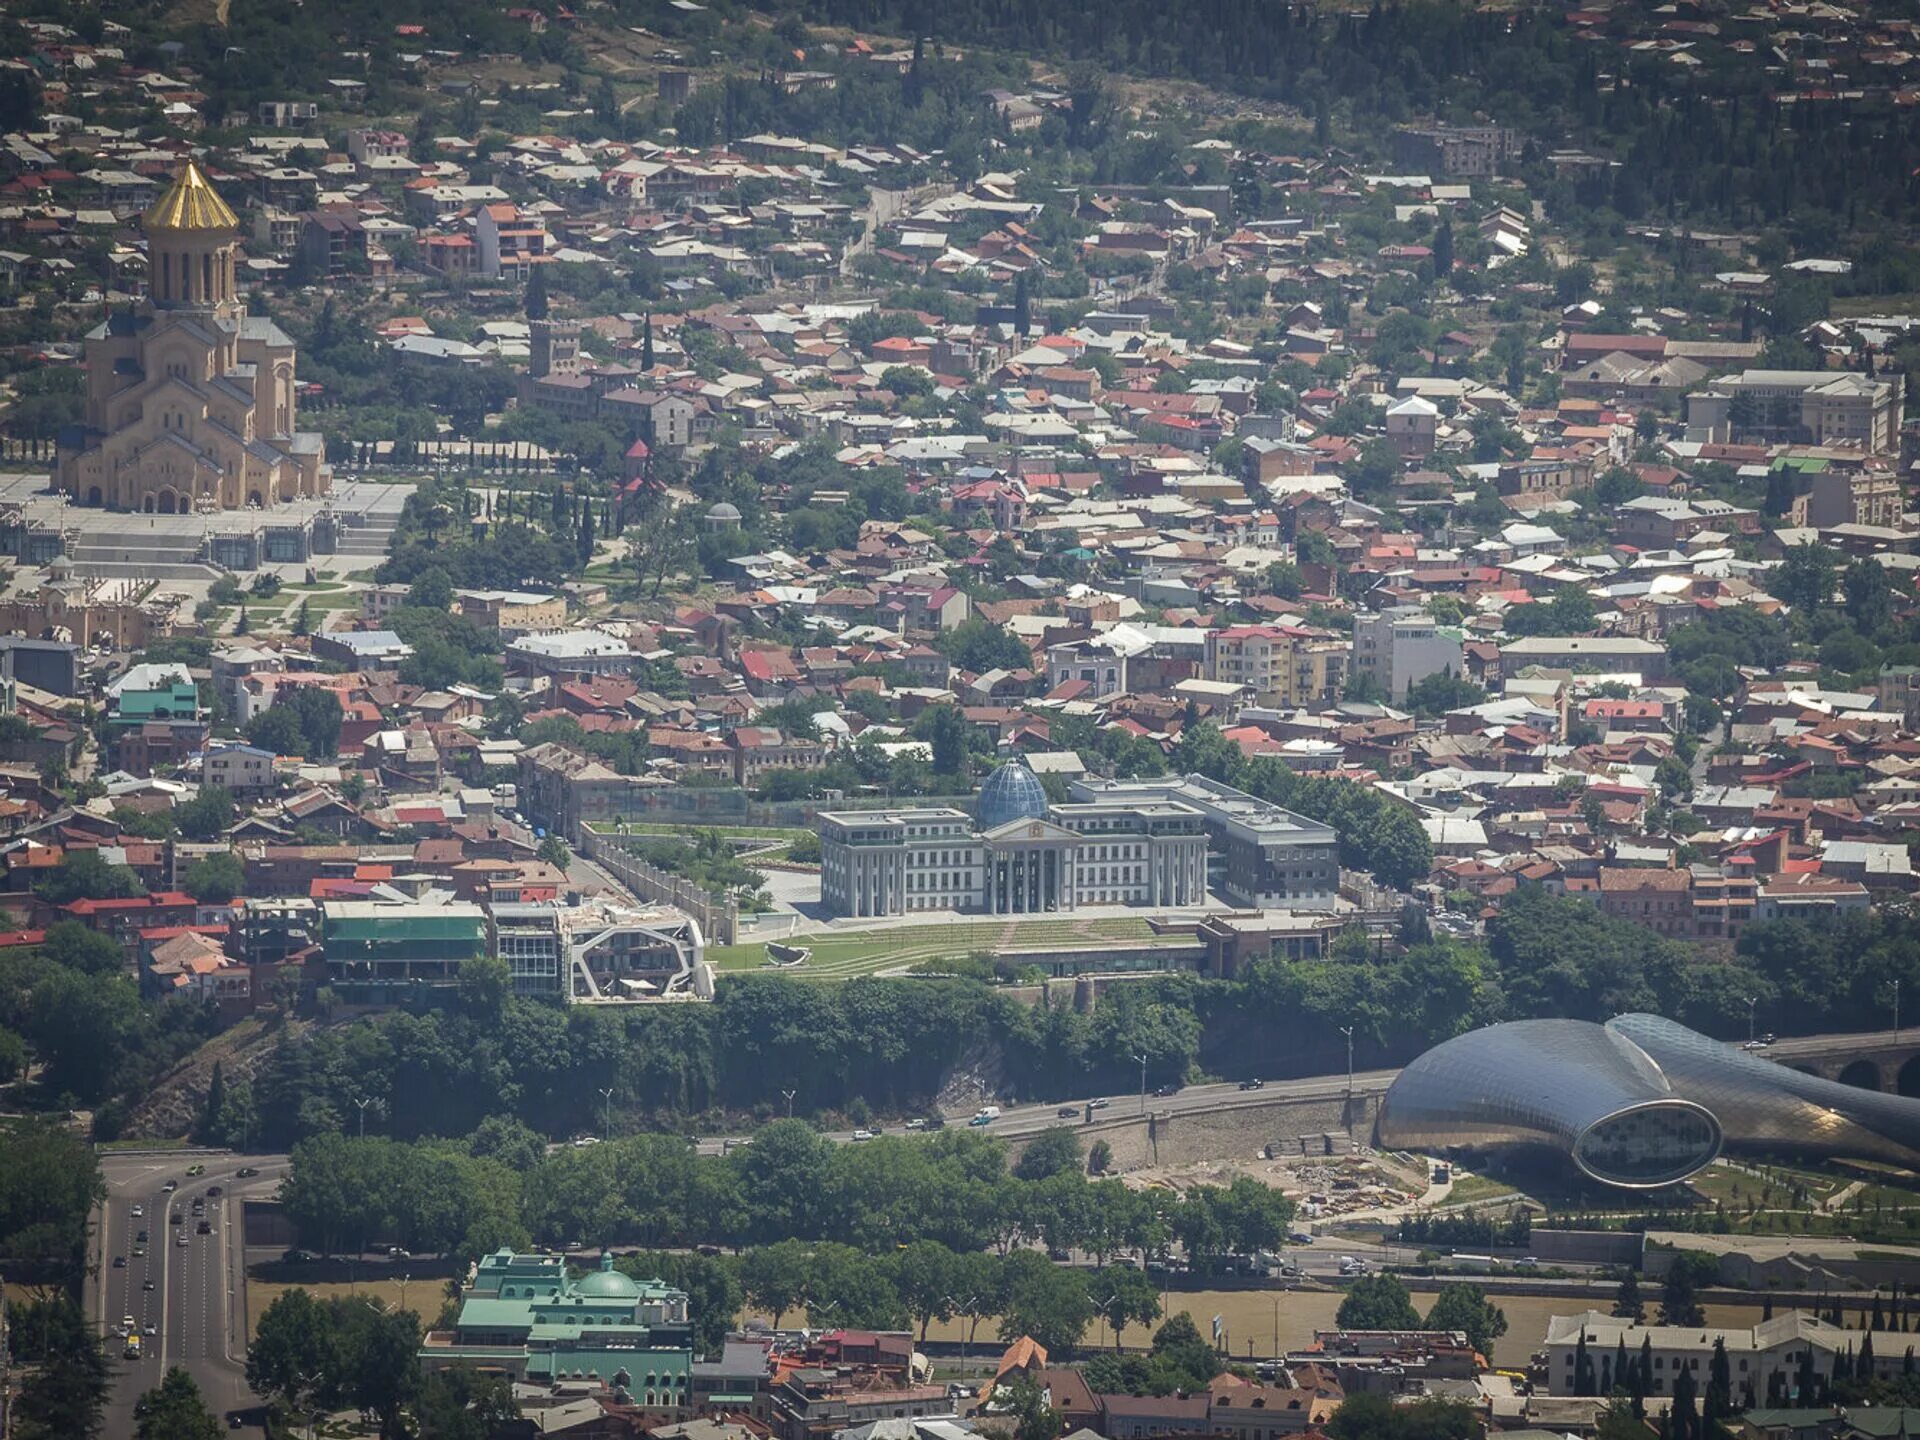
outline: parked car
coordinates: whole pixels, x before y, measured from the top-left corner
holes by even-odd
[[[928,1120],[924,1117],[913,1117],[906,1122],[904,1128],[910,1132],[925,1131],[928,1127]]]

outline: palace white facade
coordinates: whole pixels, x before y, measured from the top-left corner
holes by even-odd
[[[818,816],[822,841],[822,902],[833,915],[863,917],[934,911],[1004,914],[1064,912],[1095,905],[1170,907],[1204,905],[1212,888],[1241,903],[1330,910],[1339,882],[1332,830],[1200,777],[1075,786],[1071,803],[1050,804],[1034,775],[1017,760],[995,772],[982,786],[975,817],[948,807],[823,813]]]

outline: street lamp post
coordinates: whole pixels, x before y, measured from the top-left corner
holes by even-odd
[[[1756,1037],[1755,1015],[1757,1004],[1757,997],[1751,996],[1745,998],[1749,1013],[1749,1047],[1753,1043]]]
[[[353,1102],[359,1111],[358,1132],[359,1138],[364,1140],[365,1134],[365,1116],[367,1106],[372,1103],[372,1097],[360,1098],[356,1097]]]
[[[1901,1030],[1899,1013],[1901,982],[1896,978],[1892,983],[1892,1002],[1893,1028],[1894,1042],[1898,1043]]]
[[[1350,1026],[1338,1027],[1346,1040],[1347,1056],[1347,1072],[1346,1091],[1349,1099],[1353,1091],[1353,1074],[1354,1066],[1353,1057],[1354,1027]]]
[[[1133,1057],[1138,1063],[1140,1067],[1140,1114],[1144,1116],[1146,1108],[1145,1104],[1146,1096],[1146,1078],[1147,1056],[1143,1053],[1136,1053]]]
[[[603,1097],[603,1127],[606,1139],[612,1140],[611,1102],[614,1092],[614,1087],[599,1087],[598,1091]]]
[[[786,1103],[788,1120],[793,1118],[793,1108],[797,1090],[788,1088],[781,1091]]]

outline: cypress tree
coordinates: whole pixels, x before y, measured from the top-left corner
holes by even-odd
[[[641,352],[641,368],[650,372],[656,364],[653,333],[650,311],[644,316]]]
[[[1435,232],[1432,253],[1433,270],[1436,279],[1444,279],[1450,274],[1454,261],[1454,245],[1451,218],[1442,223]]]
[[[1732,1412],[1732,1394],[1731,1367],[1723,1337],[1716,1337],[1709,1367],[1709,1380],[1704,1399],[1703,1412],[1703,1425],[1707,1434],[1711,1435],[1720,1421]]]
[[[1624,1340],[1624,1329],[1618,1340],[1612,1366],[1613,1382],[1609,1392],[1629,1389],[1631,1385],[1631,1367]]]
[[[1672,1440],[1701,1440],[1698,1415],[1695,1408],[1698,1389],[1691,1370],[1683,1364],[1674,1382],[1670,1408]]]
[[[1863,1336],[1858,1358],[1855,1365],[1855,1377],[1864,1381],[1871,1382],[1875,1377],[1874,1361],[1871,1330]]]
[[[1576,1347],[1574,1369],[1574,1395],[1579,1396],[1592,1396],[1595,1392],[1594,1369],[1588,1352],[1586,1334],[1583,1330],[1578,1339]]]
[[[528,320],[543,320],[548,318],[550,309],[543,267],[535,267],[529,278],[525,294],[525,315]]]

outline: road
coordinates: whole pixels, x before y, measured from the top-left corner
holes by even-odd
[[[1235,1083],[1189,1086],[1170,1096],[1131,1094],[1002,1106],[1000,1115],[981,1129],[1002,1139],[1024,1139],[1056,1126],[1085,1124],[1088,1103],[1105,1102],[1092,1112],[1093,1123],[1133,1118],[1145,1112],[1161,1116],[1257,1107],[1281,1101],[1337,1100],[1348,1090],[1344,1074],[1267,1082],[1258,1090],[1244,1091]],[[1356,1072],[1351,1083],[1355,1095],[1382,1094],[1398,1073],[1397,1069]],[[700,1153],[720,1153],[744,1137],[703,1137],[697,1142]],[[966,1126],[975,1111],[961,1109],[946,1112],[948,1125]],[[869,1127],[871,1133],[903,1133],[903,1125]],[[834,1141],[851,1142],[854,1131],[827,1132]],[[1060,1113],[1071,1107],[1076,1112],[1071,1118]]]
[[[88,1313],[103,1329],[114,1374],[102,1434],[115,1438],[133,1434],[133,1407],[139,1393],[157,1384],[169,1366],[180,1365],[195,1379],[208,1405],[220,1415],[259,1404],[245,1384],[244,1237],[230,1232],[229,1217],[238,1223],[237,1195],[269,1195],[285,1174],[286,1158],[184,1152],[108,1156],[102,1160],[109,1198],[96,1214],[96,1276],[88,1291]],[[116,1333],[127,1315],[144,1331],[139,1360],[122,1359],[123,1342]],[[216,1184],[225,1193],[205,1200],[205,1217],[194,1216],[191,1202]],[[242,1167],[258,1168],[260,1175],[243,1180],[235,1174]],[[189,1179],[186,1170],[196,1164],[205,1166],[205,1174]],[[196,1233],[200,1217],[209,1223],[210,1234]],[[143,1229],[150,1237],[143,1246],[136,1239]],[[164,1189],[169,1179],[179,1185],[172,1193]]]

